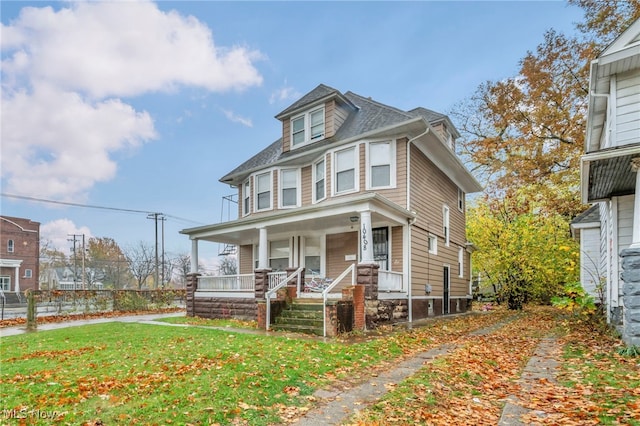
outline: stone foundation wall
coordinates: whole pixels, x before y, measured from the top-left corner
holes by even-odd
[[[365,300],[365,316],[367,329],[374,329],[378,326],[388,324],[392,324],[398,322],[404,322],[408,321],[408,302],[405,298],[400,300]]]
[[[193,310],[191,316],[196,316],[205,318],[218,319],[232,318],[241,320],[250,321],[257,320],[257,304],[255,299],[251,298],[225,298],[203,297],[195,297],[193,300]]]
[[[629,248],[621,251],[620,255],[622,259],[622,270],[623,268],[622,278],[624,282],[623,290],[624,316],[623,339],[627,345],[631,346],[633,345],[640,346],[640,248]]]

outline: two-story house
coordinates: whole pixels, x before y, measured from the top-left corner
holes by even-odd
[[[582,253],[581,264],[583,283],[588,289],[602,280],[605,303],[609,320],[616,325],[622,325],[625,340],[633,344],[640,345],[640,199],[637,195],[640,183],[640,21],[638,19],[591,63],[585,154],[581,158],[581,181],[582,201],[595,205],[574,221],[573,227],[581,230],[581,243]]]
[[[279,139],[219,179],[238,190],[238,220],[181,230],[192,240],[192,273],[197,269],[198,244],[206,242],[236,245],[240,275],[248,278],[234,282],[200,276],[194,296],[195,301],[209,299],[213,305],[226,298],[237,299],[243,288],[247,295],[254,290],[253,271],[293,271],[301,267],[306,280],[332,282],[356,265],[376,265],[377,291],[367,295],[368,303],[378,306],[381,320],[411,320],[465,310],[470,299],[470,247],[465,234],[465,195],[482,189],[455,153],[455,141],[459,134],[447,116],[424,108],[403,111],[351,92],[344,93],[321,84],[275,117],[283,124]],[[195,304],[195,315],[215,315],[215,309]],[[346,279],[347,285],[356,284],[355,272],[352,279]]]
[[[39,265],[39,235],[40,223],[28,219],[5,216],[0,216],[0,289],[4,292],[12,292],[19,293],[28,289],[38,289]]]

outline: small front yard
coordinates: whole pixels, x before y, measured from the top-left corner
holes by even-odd
[[[514,318],[512,312],[498,311],[433,321],[427,327],[393,332],[371,339],[353,338],[342,341],[243,334],[200,327],[176,327],[131,323],[106,323],[2,338],[0,389],[3,419],[27,415],[34,424],[51,424],[51,418],[62,424],[280,424],[299,417],[319,402],[312,396],[317,388],[342,386],[364,380],[371,375],[390,368],[401,358],[447,343],[456,343],[459,349],[431,364],[405,383],[390,386],[393,391],[384,401],[351,420],[362,424],[419,421],[436,424],[454,424],[470,418],[492,423],[499,413],[503,395],[511,389],[538,338],[549,331],[558,330],[558,322],[550,311],[529,311]],[[639,424],[640,358],[620,358],[604,340],[584,340],[580,330],[562,336],[566,350],[562,381],[555,392],[578,392],[583,402],[603,408],[586,413],[586,420],[615,423],[617,418],[629,424]],[[468,332],[502,322],[507,318],[514,319],[483,338],[468,336]],[[217,321],[198,321],[198,325],[226,326]],[[463,417],[467,409],[475,413],[473,417]],[[567,417],[573,414],[567,402]],[[596,374],[604,369],[612,374]],[[538,400],[534,403],[541,406],[546,402]],[[230,328],[244,325],[229,323]]]

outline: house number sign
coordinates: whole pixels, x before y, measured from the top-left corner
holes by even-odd
[[[362,230],[362,250],[365,251],[367,250],[368,242],[367,237],[367,233],[365,225],[363,223]]]

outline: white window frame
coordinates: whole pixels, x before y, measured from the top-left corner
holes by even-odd
[[[445,242],[445,246],[449,248],[450,242],[450,235],[451,231],[450,226],[450,211],[449,206],[445,205],[443,207],[443,237]]]
[[[11,277],[9,276],[0,276],[0,289],[4,291],[10,291],[11,287]]]
[[[427,246],[429,254],[437,255],[438,238],[436,235],[428,233],[428,238],[428,246]],[[433,241],[433,244],[431,248],[429,248],[429,241]]]
[[[326,132],[326,115],[324,105],[311,109],[295,116],[291,117],[290,122],[290,149],[293,150],[305,145],[324,139]],[[323,130],[321,134],[315,138],[311,138],[311,132],[312,128],[311,123],[311,116],[320,111],[322,118],[322,126]],[[295,145],[294,142],[294,128],[293,123],[299,119],[303,119],[303,129],[296,133],[302,132],[304,136],[303,140]]]
[[[13,239],[9,239],[7,242],[7,252],[10,253],[14,253],[15,247],[15,243]]]
[[[323,155],[323,157],[312,164],[312,203],[317,203],[327,198],[327,190],[326,186],[327,182],[327,164],[326,159]],[[323,163],[323,172],[324,174],[322,178],[323,182],[324,192],[323,197],[318,198],[317,193],[317,187],[318,179],[316,170],[319,163]]]
[[[379,189],[392,189],[396,187],[396,140],[381,140],[379,141],[372,141],[367,143],[366,156],[366,190]],[[371,146],[377,144],[389,144],[390,156],[387,163],[372,164],[371,151]],[[373,186],[372,179],[373,175],[372,170],[372,166],[379,166],[381,165],[389,165],[389,185],[383,186]]]
[[[298,169],[280,169],[278,175],[279,176],[278,185],[279,195],[278,200],[279,208],[284,209],[291,208],[300,207],[301,203],[301,175],[299,167]],[[284,194],[283,193],[284,189],[283,182],[283,172],[295,172],[296,176],[296,184],[295,188],[296,192],[296,203],[293,205],[283,205],[284,198]]]
[[[270,169],[270,171],[259,173],[254,176],[253,180],[254,184],[253,186],[254,202],[254,212],[268,211],[273,209],[273,173]],[[259,186],[258,182],[260,177],[268,174],[269,178],[269,207],[265,208],[259,209],[258,194],[259,196],[258,190]]]
[[[458,188],[458,210],[462,212],[464,212],[465,204],[465,195],[464,191],[461,190],[463,189]]]
[[[459,247],[458,255],[459,277],[464,277],[464,249],[463,247]]]
[[[336,196],[355,193],[359,191],[359,183],[360,177],[359,168],[359,144],[349,146],[341,147],[332,152],[331,170],[332,184],[332,196]],[[339,172],[337,169],[337,157],[339,153],[346,151],[347,150],[354,150],[354,162],[353,166],[354,170],[354,189],[339,191],[337,189],[338,182],[337,175]]]
[[[250,179],[247,179],[242,185],[242,217],[249,215],[251,211],[251,196],[252,198]]]
[[[32,269],[25,269],[25,274],[23,278],[32,278],[33,274],[33,273]]]

